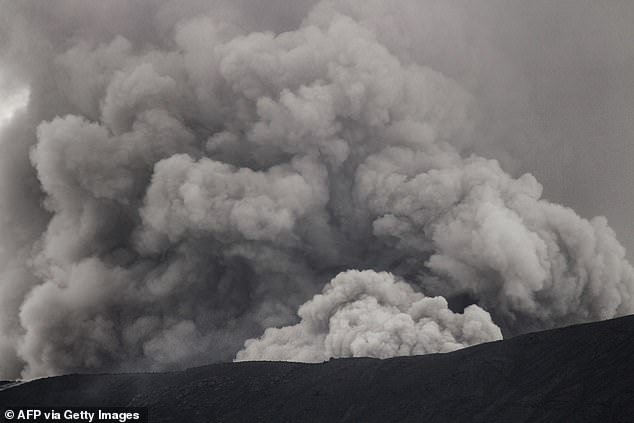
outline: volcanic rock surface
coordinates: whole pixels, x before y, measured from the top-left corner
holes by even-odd
[[[77,406],[148,406],[151,422],[460,422],[538,422],[547,421],[596,422],[603,421],[634,422],[634,315],[623,318],[528,334],[503,341],[488,343],[450,353],[396,358],[384,360],[361,358],[338,359],[318,364],[271,362],[220,363],[176,372],[131,374],[75,374],[36,380],[26,383],[0,382],[0,405]]]

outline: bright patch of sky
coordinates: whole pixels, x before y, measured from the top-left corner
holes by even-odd
[[[0,97],[0,128],[9,122],[16,112],[25,107],[28,101],[29,91],[27,88],[23,88],[11,92],[7,95]]]

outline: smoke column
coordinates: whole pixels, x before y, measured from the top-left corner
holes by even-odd
[[[3,2],[0,23],[0,64],[4,87],[29,86],[27,110],[15,114],[0,134],[0,264],[0,376],[28,378],[77,371],[162,370],[222,360],[270,359],[316,361],[345,356],[385,357],[447,351],[532,330],[613,317],[634,312],[634,270],[605,218],[583,219],[572,210],[542,199],[542,187],[530,173],[516,177],[504,171],[499,161],[521,169],[513,147],[500,148],[500,139],[522,123],[495,124],[490,117],[499,111],[500,120],[525,114],[498,100],[496,88],[473,63],[460,67],[431,47],[411,45],[417,39],[398,32],[399,17],[414,5],[403,1],[398,13],[381,2],[270,3],[270,8],[219,2]],[[431,0],[421,29],[449,10]]]

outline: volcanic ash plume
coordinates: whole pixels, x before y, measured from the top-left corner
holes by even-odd
[[[325,286],[323,293],[301,306],[298,313],[302,320],[297,325],[280,328],[268,328],[260,340],[247,340],[245,349],[238,353],[237,360],[287,360],[309,362],[324,361],[331,357],[388,357],[452,351],[467,346],[503,338],[500,329],[492,322],[489,314],[476,305],[470,305],[464,310],[464,314],[456,314],[449,310],[447,302],[443,297],[427,297],[412,290],[410,285],[397,280],[389,273],[349,271],[340,274]]]
[[[477,117],[477,99],[454,80],[434,70],[399,57],[379,41],[374,20],[359,17],[354,7],[341,8],[328,2],[317,5],[296,29],[281,33],[248,31],[218,11],[194,7],[189,15],[168,2],[121,4],[91,10],[77,3],[83,22],[92,22],[93,12],[112,16],[112,27],[90,26],[68,19],[53,3],[4,3],[3,8],[20,19],[2,20],[2,31],[13,35],[2,56],[31,87],[28,109],[2,130],[0,178],[3,271],[0,286],[0,372],[3,377],[32,377],[74,371],[166,369],[230,359],[324,360],[332,356],[390,356],[446,351],[531,330],[616,316],[634,312],[634,271],[603,217],[587,221],[568,209],[541,199],[541,185],[530,175],[513,178],[494,161],[467,154]],[[138,33],[137,23],[114,19],[123,9],[125,16],[157,16],[146,32]],[[448,308],[457,298],[468,298],[465,310]]]

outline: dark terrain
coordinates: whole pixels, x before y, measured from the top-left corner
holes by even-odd
[[[634,315],[629,317],[530,334],[503,341],[479,345],[452,353],[388,359],[339,359],[320,364],[272,362],[252,362],[210,365],[180,372],[145,374],[70,375],[37,380],[9,387],[0,383],[0,407],[16,405],[64,406],[149,406],[151,422],[459,422],[634,422]]]

